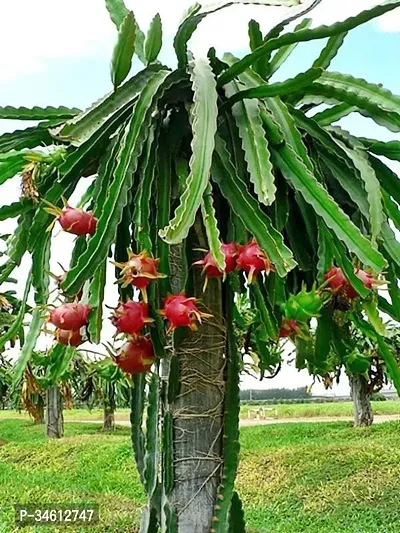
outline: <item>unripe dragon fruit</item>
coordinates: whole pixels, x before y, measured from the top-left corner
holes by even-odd
[[[76,331],[87,324],[90,313],[92,309],[89,305],[75,302],[73,303],[66,303],[57,308],[53,309],[50,314],[49,321],[51,323],[58,328],[63,330]]]
[[[207,277],[221,277],[228,273],[233,272],[236,268],[236,263],[238,255],[237,244],[233,243],[225,243],[221,245],[221,250],[224,255],[225,261],[225,270],[221,271],[217,266],[213,254],[209,251],[202,260],[197,261],[193,264],[197,266],[202,266],[204,272]]]
[[[58,343],[71,346],[77,347],[84,343],[86,339],[85,339],[80,330],[70,331],[69,330],[57,329],[55,333],[55,337]]]
[[[248,282],[252,283],[253,279],[260,273],[265,271],[268,275],[269,271],[273,271],[273,266],[265,251],[260,248],[255,239],[254,238],[251,242],[243,246],[239,246],[238,253],[237,266],[241,269],[248,273]]]
[[[201,323],[202,318],[209,318],[213,316],[200,311],[197,306],[197,302],[196,298],[188,297],[183,293],[168,296],[164,301],[164,308],[160,312],[169,322],[169,326],[168,333],[169,333],[179,327],[188,327],[192,330],[197,330],[197,323]]]
[[[123,333],[131,335],[135,335],[141,331],[145,325],[153,322],[153,319],[149,318],[148,313],[148,305],[143,302],[136,302],[131,300],[126,303],[121,303],[115,311],[113,316],[110,318],[119,333]]]
[[[124,344],[115,357],[115,362],[123,372],[133,375],[149,371],[156,358],[155,358],[153,346],[151,340],[146,337],[137,337]]]
[[[128,261],[124,263],[115,262],[114,264],[121,269],[121,276],[120,281],[124,287],[131,285],[141,290],[144,302],[147,302],[147,292],[146,290],[149,284],[161,278],[165,278],[167,275],[158,272],[159,259],[153,259],[145,250],[139,254],[134,254],[130,249],[128,252]]]
[[[324,304],[324,296],[315,289],[308,291],[303,287],[302,291],[295,295],[291,295],[287,301],[281,305],[281,309],[286,319],[305,323],[306,322],[313,317],[318,317]]]

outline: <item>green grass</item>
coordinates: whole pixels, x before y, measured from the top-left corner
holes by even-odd
[[[12,533],[13,514],[9,506],[16,503],[99,503],[101,510],[102,526],[90,528],[91,532],[119,532],[132,531],[130,524],[138,522],[141,507],[145,500],[136,470],[133,463],[128,429],[120,428],[112,435],[103,435],[96,424],[66,424],[66,437],[58,441],[44,439],[44,426],[32,426],[31,422],[20,420],[2,420],[0,424],[0,439],[9,442],[0,447],[0,533]],[[52,530],[48,528],[26,528],[23,532],[47,532]]]
[[[242,405],[241,410],[241,416],[246,418],[249,409],[254,410],[259,407],[272,408],[277,409],[277,418],[294,418],[329,417],[353,416],[353,406],[352,402],[331,402],[333,403],[295,404],[282,404],[258,406],[259,405]],[[375,415],[400,415],[400,401],[376,401],[372,403],[373,410]],[[267,412],[267,416],[274,416],[274,414]]]
[[[260,405],[253,405],[243,404],[241,408],[241,418],[247,418],[249,409],[253,411],[250,416],[254,419],[254,411],[261,407],[277,409],[277,419],[294,418],[340,417],[351,417],[353,414],[353,406],[352,402],[336,402],[334,403],[308,404],[292,404]],[[66,421],[102,421],[103,413],[101,409],[95,409],[91,411],[83,409],[64,410],[64,417]],[[373,409],[375,415],[400,415],[400,401],[387,401],[381,402],[372,402]],[[9,418],[14,418],[28,419],[28,415],[25,412],[20,414],[14,411],[2,411],[0,414],[0,419]],[[129,409],[118,409],[115,414],[116,421],[129,421],[130,414]],[[275,417],[274,412],[266,412],[267,417]]]
[[[245,504],[249,533],[398,533],[400,520],[398,502],[400,498],[400,422],[392,422],[361,430],[354,429],[346,422],[311,424],[303,423],[243,428],[241,438],[241,463],[237,486]],[[132,459],[128,428],[119,428],[113,435],[103,435],[98,424],[66,423],[66,437],[58,441],[49,441],[44,438],[43,427],[33,426],[28,420],[4,418],[0,413],[0,472],[0,533],[14,533],[12,505],[16,503],[100,503],[102,524],[89,530],[94,533],[132,533],[139,520],[140,509],[145,500]],[[22,530],[26,533],[45,533],[57,530],[48,527]],[[68,531],[80,531],[70,527]]]
[[[74,409],[63,412],[65,413],[65,420],[72,421],[77,420],[92,421],[94,420],[99,421],[103,421],[103,411],[100,409],[94,409],[91,411],[84,409]],[[127,407],[126,409],[117,409],[115,413],[115,417],[116,421],[121,420],[126,421],[130,421],[130,411]]]
[[[347,423],[337,422],[333,423],[279,425],[247,428],[242,431],[242,459],[238,482],[238,487],[246,506],[249,523],[254,532],[287,533],[394,533],[399,531],[400,511],[398,507],[400,492],[398,481],[400,473],[400,423],[394,422],[378,425],[369,429],[357,430]]]

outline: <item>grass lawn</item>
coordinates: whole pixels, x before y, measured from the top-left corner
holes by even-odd
[[[304,423],[249,427],[242,430],[241,466],[237,485],[245,504],[249,533],[398,533],[400,529],[400,510],[398,504],[400,497],[400,423],[396,422],[381,424],[366,430],[355,430],[346,422],[311,424]],[[89,529],[95,533],[120,533],[133,531],[132,524],[139,521],[140,509],[145,500],[132,459],[128,428],[120,428],[112,435],[103,435],[98,424],[66,423],[66,438],[59,441],[45,441],[42,427],[33,426],[28,420],[4,418],[0,413],[0,533],[14,533],[12,503],[73,503],[82,502],[99,503],[101,511],[101,525]],[[28,533],[58,531],[51,527],[22,530]],[[70,527],[68,531],[80,531]]]
[[[330,417],[353,416],[353,402],[333,402],[331,403],[297,404],[288,404],[266,405],[260,407],[277,409],[277,418],[297,418],[320,417]],[[400,401],[376,401],[371,403],[375,415],[400,415]],[[241,409],[241,417],[247,417],[247,413],[249,409],[257,409],[258,405],[252,405],[242,404]],[[269,416],[273,416],[273,414],[266,413]]]
[[[252,415],[254,418],[254,411],[259,407],[273,408],[277,410],[277,419],[291,418],[344,417],[353,415],[353,406],[352,402],[336,402],[334,403],[308,404],[288,404],[266,405],[262,406],[242,404],[241,411],[241,418],[247,418],[249,409],[253,411]],[[101,409],[95,409],[90,411],[83,409],[64,410],[64,417],[66,421],[102,421],[103,413]],[[387,401],[379,402],[372,402],[373,410],[375,415],[400,415],[400,401]],[[14,419],[16,418],[27,419],[27,414],[23,413],[19,414],[14,411],[0,411],[0,419],[10,418]],[[118,409],[115,414],[116,421],[129,421],[130,413],[129,409]],[[267,412],[267,416],[273,417],[275,414]]]

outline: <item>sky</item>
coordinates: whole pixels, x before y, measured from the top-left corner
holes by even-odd
[[[109,17],[103,0],[15,0],[0,3],[0,105],[27,106],[64,105],[83,109],[112,89],[109,65],[117,31]],[[396,94],[400,94],[400,77],[398,71],[398,53],[400,38],[400,7],[377,20],[355,30],[349,35],[330,68],[381,84]],[[200,25],[189,46],[195,56],[206,55],[210,46],[214,46],[220,55],[227,50],[241,57],[248,52],[247,22],[253,18],[259,22],[264,33],[280,20],[300,8],[236,5],[207,17]],[[164,43],[160,60],[173,67],[176,63],[172,44],[174,35],[184,12],[192,4],[192,0],[126,0],[127,7],[132,9],[142,30],[146,31],[153,16],[158,12],[162,16]],[[375,0],[324,0],[312,13],[313,27],[342,20],[379,3]],[[283,80],[309,68],[323,46],[324,41],[300,44],[292,57],[276,74],[274,81]],[[242,386],[247,388],[296,387],[310,385],[311,379],[306,372],[298,373],[293,367],[286,365],[276,379],[259,383],[256,379],[244,378]],[[389,140],[397,137],[361,116],[353,115],[343,120],[343,126],[354,134]],[[72,236],[57,231],[52,255],[67,267],[73,240]],[[11,180],[1,187],[1,203],[10,203],[18,199],[19,189],[17,180]],[[26,122],[0,120],[0,133],[26,127],[31,124]],[[348,394],[348,384],[344,381],[331,392],[338,395]],[[11,232],[13,224],[0,222],[0,233]],[[18,277],[22,279],[30,265],[26,260],[19,270]],[[317,384],[313,389],[313,393],[323,393],[323,387]],[[51,343],[51,339],[41,340],[44,348]],[[84,189],[80,189],[71,201],[77,200]],[[59,269],[54,259],[52,266],[53,272]],[[107,325],[106,334],[112,334],[111,326]],[[311,2],[304,1],[301,10]],[[17,291],[24,290],[20,283]]]

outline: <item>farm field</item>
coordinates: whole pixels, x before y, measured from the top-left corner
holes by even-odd
[[[254,416],[256,410],[261,407],[272,409],[276,409],[277,419],[294,418],[340,417],[348,417],[353,415],[353,406],[352,402],[337,402],[333,403],[305,404],[250,405],[246,404],[242,404],[241,409],[241,418],[244,419],[248,417],[249,410],[253,411],[249,415]],[[101,409],[95,409],[91,411],[84,409],[64,410],[64,417],[66,421],[102,421],[103,413]],[[400,401],[377,401],[372,403],[374,415],[400,415]],[[18,418],[27,419],[26,413],[19,413],[15,411],[0,411],[0,419],[13,418]],[[129,421],[129,409],[118,409],[115,414],[115,421]],[[266,412],[267,416],[275,417],[275,412]]]
[[[274,405],[252,405],[242,404],[241,409],[241,417],[244,418],[248,416],[248,409],[255,411],[258,407],[271,408],[276,409],[278,419],[285,418],[303,418],[326,417],[347,417],[353,415],[353,402],[333,402],[331,403],[278,404]],[[371,401],[374,415],[396,415],[400,414],[400,401]],[[266,412],[267,416],[274,416],[274,412]]]
[[[304,423],[242,428],[241,436],[241,464],[237,484],[238,489],[244,501],[249,533],[397,533],[400,528],[400,511],[398,505],[400,494],[400,422],[383,423],[368,429],[355,430],[349,422]],[[138,524],[141,507],[145,499],[132,458],[128,428],[118,428],[113,435],[103,435],[100,425],[66,422],[66,436],[58,441],[44,439],[44,426],[33,426],[29,420],[5,417],[0,412],[0,533],[14,533],[12,504],[17,503],[49,502],[53,503],[82,502],[99,503],[101,511],[101,524],[90,530],[96,533],[132,532],[132,524]],[[43,533],[57,530],[48,528],[24,529],[26,533]]]

